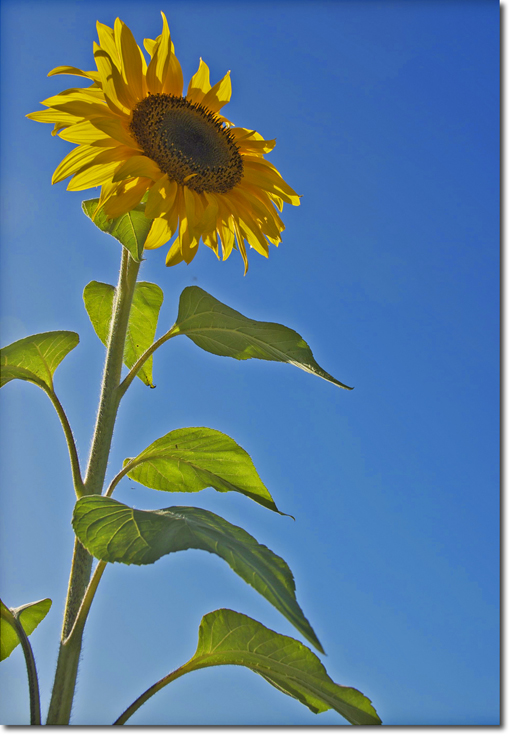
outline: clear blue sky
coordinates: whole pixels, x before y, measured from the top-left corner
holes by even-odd
[[[190,266],[164,267],[166,248],[148,254],[140,279],[158,283],[166,293],[159,328],[162,332],[174,322],[180,291],[195,284],[252,318],[281,322],[302,333],[322,367],[356,389],[349,393],[288,365],[213,357],[182,337],[164,346],[154,358],[155,391],[135,382],[121,409],[108,475],[160,435],[184,426],[208,426],[228,434],[247,450],[280,509],[297,520],[277,516],[235,493],[170,494],[153,492],[124,478],[115,497],[141,509],[183,504],[207,508],[242,527],[286,560],[295,575],[298,599],[328,653],[323,662],[334,681],[357,687],[370,697],[385,724],[498,724],[499,714],[499,4],[495,0],[288,2],[114,2],[2,0],[2,93],[1,345],[38,332],[61,329],[78,331],[82,341],[56,372],[56,389],[69,416],[84,465],[92,434],[104,352],[90,325],[80,296],[88,281],[116,282],[119,257],[117,242],[97,231],[81,212],[81,201],[96,192],[67,193],[64,184],[50,186],[51,174],[71,145],[50,136],[51,127],[24,118],[45,98],[75,84],[77,78],[45,77],[50,68],[67,64],[91,70],[96,19],[111,26],[118,15],[131,27],[137,40],[158,35],[164,9],[187,82],[201,57],[210,65],[213,81],[232,69],[233,95],[226,114],[233,121],[278,141],[270,159],[303,198],[301,208],[284,207],[284,243],[265,260],[252,251],[248,276],[237,253],[223,264],[204,246]],[[195,550],[165,557],[153,566],[108,566],[87,625],[73,720],[76,724],[110,724],[142,690],[193,655],[202,614],[223,607],[241,611],[279,632],[298,637],[289,623],[218,558]],[[69,524],[74,501],[64,439],[50,402],[35,385],[15,381],[2,390],[1,461],[2,465],[1,596],[11,606],[50,596],[55,601],[49,616],[33,636],[45,708],[49,700],[73,540]],[[182,678],[149,701],[133,718],[138,724],[345,725],[333,710],[317,716],[246,669],[228,667],[204,670]],[[20,650],[0,666],[0,719],[3,724],[28,723],[25,671]]]

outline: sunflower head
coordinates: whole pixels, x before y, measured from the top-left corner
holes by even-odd
[[[156,249],[175,237],[166,257],[166,264],[190,263],[197,252],[200,240],[225,260],[235,248],[239,250],[247,270],[246,244],[268,257],[269,243],[279,245],[284,226],[278,214],[285,202],[299,206],[299,197],[264,156],[274,148],[275,140],[266,140],[254,130],[235,126],[219,112],[231,97],[230,73],[211,87],[208,66],[201,60],[184,96],[182,71],[174,50],[166,18],[163,13],[163,33],[155,40],[145,39],[144,46],[150,58],[148,62],[129,29],[119,18],[112,28],[97,22],[99,42],[93,46],[97,70],[86,71],[66,66],[55,68],[48,75],[67,74],[83,77],[91,81],[90,87],[69,89],[44,101],[46,109],[28,115],[32,120],[54,123],[53,134],[77,145],[58,166],[52,178],[53,184],[71,176],[67,189],[76,191],[101,186],[100,205],[109,219],[121,216],[139,204],[145,195],[145,213],[153,222],[145,243],[145,249]]]

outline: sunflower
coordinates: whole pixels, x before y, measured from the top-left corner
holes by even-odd
[[[155,40],[145,39],[144,46],[150,57],[148,64],[130,29],[118,18],[112,28],[97,22],[99,43],[93,45],[97,71],[85,71],[69,66],[56,67],[48,75],[69,74],[92,80],[89,87],[68,89],[44,101],[46,109],[28,115],[32,120],[54,123],[53,135],[77,145],[60,163],[53,175],[52,184],[71,176],[67,189],[75,192],[101,185],[99,205],[109,219],[121,216],[144,200],[146,216],[153,220],[144,247],[155,250],[176,235],[166,258],[166,266],[192,262],[201,240],[224,260],[237,247],[247,269],[246,243],[264,256],[268,256],[270,243],[279,245],[284,226],[278,214],[284,202],[299,206],[299,197],[264,156],[274,148],[275,140],[266,140],[254,130],[235,126],[219,113],[231,96],[230,73],[211,87],[208,66],[201,60],[184,96],[182,70],[174,51],[166,18],[163,12],[163,33]]]

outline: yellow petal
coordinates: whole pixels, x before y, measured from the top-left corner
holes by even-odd
[[[77,172],[85,165],[91,162],[97,155],[104,150],[100,147],[96,147],[88,145],[83,145],[77,147],[67,154],[56,169],[52,177],[52,185]]]
[[[156,218],[164,216],[171,208],[175,201],[178,187],[176,181],[170,181],[167,175],[164,175],[150,188],[146,205],[145,212],[146,217],[151,218]]]
[[[101,89],[82,88],[76,88],[67,90],[44,100],[41,104],[52,107],[66,103],[66,102],[79,101],[91,102],[103,104],[105,102],[103,92]]]
[[[78,191],[101,185],[109,181],[113,180],[113,176],[120,165],[129,155],[129,150],[125,147],[120,146],[113,149],[104,149],[88,164],[82,167],[80,171],[74,176],[66,188],[71,191]]]
[[[241,154],[249,153],[250,154],[262,154],[267,153],[273,150],[276,144],[276,140],[258,140],[250,138],[246,138],[241,141],[235,140]],[[231,128],[231,134],[235,131]]]
[[[148,53],[152,57],[154,53],[157,43],[155,40],[149,39],[144,39],[144,47]]]
[[[276,194],[283,200],[293,205],[300,205],[300,198],[295,192],[281,177],[278,172],[265,165],[253,162],[246,162],[246,158],[244,161],[244,171],[243,184],[246,180],[250,184],[262,188],[270,193]]]
[[[278,215],[273,203],[267,193],[260,189],[252,189],[247,183],[245,186],[241,186],[234,189],[230,195],[240,199],[242,209],[248,212],[266,227],[265,231],[266,235],[273,234],[274,237],[279,237],[279,233],[284,230],[285,226]]]
[[[193,76],[190,81],[186,97],[193,103],[201,103],[206,93],[211,89],[209,69],[200,57],[200,61],[198,71]]]
[[[153,222],[145,242],[144,249],[154,249],[158,248],[167,242],[171,238],[172,234],[167,220],[163,218],[156,218]]]
[[[114,27],[114,32],[116,45],[121,63],[121,72],[124,80],[133,97],[136,102],[141,101],[144,95],[143,90],[143,72],[141,51],[136,43],[131,30],[117,17]]]
[[[263,256],[268,257],[269,251],[269,246],[267,241],[257,223],[247,214],[239,218],[239,222],[243,233],[251,247]]]
[[[223,257],[223,261],[229,257],[235,245],[235,237],[233,223],[233,219],[226,211],[220,199],[218,197],[218,201],[220,217],[217,223],[217,230],[219,234],[221,242]]]
[[[143,196],[152,182],[146,178],[136,178],[133,180],[121,184],[120,189],[117,194],[109,199],[104,206],[104,211],[108,218],[115,218],[129,212],[139,204]]]
[[[95,118],[93,124],[95,127],[118,142],[138,150],[139,146],[135,140],[131,136],[124,121],[117,117],[112,117],[110,118]]]
[[[199,219],[197,219],[195,226],[196,231],[202,234],[215,232],[216,225],[219,212],[218,202],[215,196],[208,193],[204,193],[200,194],[192,191],[196,204],[196,213],[199,214]]]
[[[107,200],[114,194],[116,193],[119,187],[119,183],[113,183],[111,181],[104,183],[101,187],[101,192],[98,205],[93,215],[93,219],[95,218],[96,214]]]
[[[65,74],[79,76],[99,82],[100,77],[97,71],[83,71],[75,67],[71,66],[58,66],[50,71],[48,74],[49,77],[56,75]]]
[[[237,219],[234,218],[234,224],[235,232],[237,239],[237,243],[239,251],[243,259],[245,269],[244,270],[244,275],[246,275],[248,268],[248,261],[244,243],[244,239],[238,224]]]
[[[217,232],[213,231],[212,233],[208,234],[203,234],[202,237],[203,241],[216,255],[219,260],[219,251],[217,237]]]
[[[26,115],[27,118],[40,122],[62,124],[66,126],[72,125],[83,119],[83,116],[74,116],[65,111],[61,111],[51,108],[46,110],[33,112]]]
[[[181,242],[178,237],[173,243],[167,254],[165,262],[166,266],[174,266],[184,261],[181,250]]]
[[[82,121],[64,129],[59,135],[63,140],[77,144],[87,144],[99,146],[116,146],[120,144],[94,126],[90,121]]]
[[[156,182],[162,177],[162,173],[156,164],[149,158],[143,155],[138,154],[134,154],[126,160],[118,171],[113,179],[114,182],[120,181],[127,178],[136,177],[146,177]]]
[[[181,96],[183,89],[183,77],[180,65],[174,54],[173,47],[170,36],[169,29],[165,15],[162,12],[163,24],[163,30],[161,35],[157,40],[157,44],[151,61],[148,67],[146,78],[149,92],[154,94],[157,93],[167,93],[173,95]]]
[[[95,60],[101,77],[101,83],[107,104],[111,110],[119,115],[129,116],[133,100],[120,74],[111,57],[106,51],[94,44],[93,44]]]
[[[110,57],[119,70],[120,62],[119,54],[115,39],[114,30],[108,26],[97,21],[96,25],[99,41],[99,45]]]
[[[72,101],[55,104],[52,109],[68,113],[77,118],[91,120],[98,116],[102,118],[110,114],[109,108],[105,104],[92,101],[91,102],[84,100],[70,100]]]
[[[228,71],[224,77],[205,94],[201,103],[210,110],[217,113],[222,107],[230,101],[231,95],[231,86],[230,71]]]

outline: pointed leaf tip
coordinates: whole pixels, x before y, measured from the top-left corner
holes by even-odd
[[[58,366],[70,351],[76,347],[79,342],[79,336],[75,332],[65,331],[53,331],[34,335],[21,339],[7,346],[0,350],[0,387],[15,379],[22,379],[33,383],[47,390],[51,390],[53,386],[53,376]]]
[[[314,358],[309,346],[297,332],[279,324],[252,320],[222,303],[197,286],[191,286],[184,289],[180,297],[179,310],[176,324],[177,332],[185,335],[201,348],[213,354],[244,360],[252,358],[289,363],[340,387],[351,390],[351,387],[339,381],[320,367]]]
[[[224,559],[237,574],[263,596],[288,619],[295,628],[319,650],[323,652],[322,646],[296,600],[294,579],[286,562],[243,530],[211,512],[198,508],[178,506],[154,511],[137,510],[108,497],[92,495],[84,497],[77,501],[73,516],[73,529],[84,546],[92,555],[100,560],[140,565],[151,564],[167,554],[192,548],[207,551]]]

